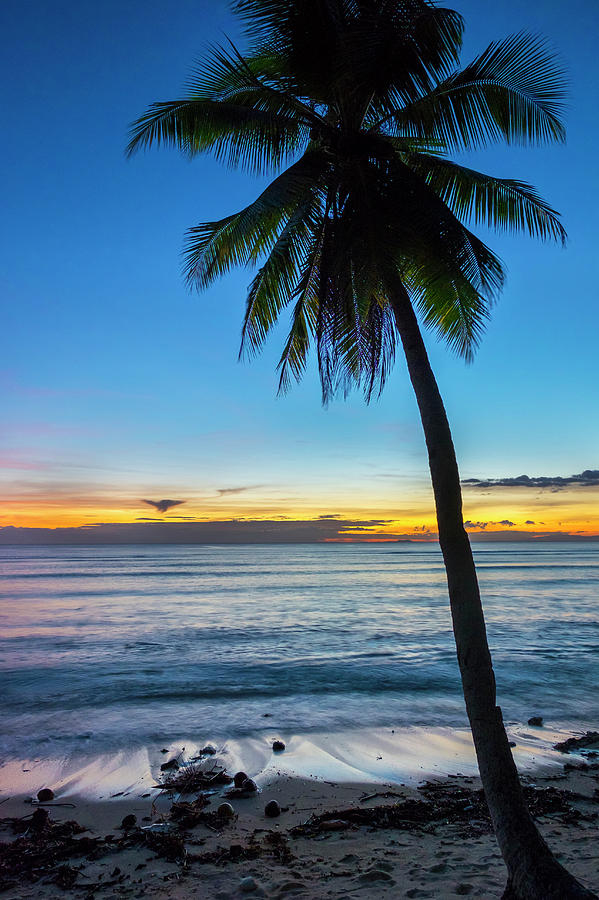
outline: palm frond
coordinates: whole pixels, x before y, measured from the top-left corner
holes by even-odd
[[[253,54],[242,55],[230,40],[228,50],[220,45],[212,45],[210,55],[195,68],[188,80],[187,86],[191,96],[200,99],[226,100],[294,118],[306,125],[316,125],[323,122],[311,104],[307,104],[289,89],[289,76],[284,57],[272,52],[260,52]]]
[[[433,190],[461,220],[469,219],[477,223],[508,231],[523,231],[542,240],[555,240],[565,244],[566,232],[559,219],[559,214],[543,200],[532,186],[518,180],[497,178],[460,165],[436,155],[418,152],[402,154],[407,164],[422,176]]]
[[[463,19],[456,11],[436,6],[424,0],[374,0],[355,4],[354,11],[332,65],[345,74],[351,73],[351,82],[355,90],[370,97],[370,106],[380,107],[389,102],[405,104],[430,91],[441,80],[451,74],[458,62],[463,32]]]
[[[253,355],[261,349],[270,329],[276,322],[282,309],[290,302],[296,290],[302,266],[313,253],[314,231],[319,229],[319,213],[320,201],[317,190],[307,193],[306,200],[295,209],[281,232],[268,257],[252,281],[247,297],[240,351],[240,357],[244,354]]]
[[[312,238],[312,245],[304,261],[295,292],[296,300],[293,311],[290,330],[278,364],[279,376],[279,394],[284,394],[289,390],[292,379],[299,381],[304,373],[311,342],[317,328],[318,316],[321,272],[320,268],[324,228],[324,221],[320,229]]]
[[[477,59],[439,84],[433,91],[419,100],[383,117],[376,127],[387,128],[394,134],[438,139],[451,149],[473,149],[501,139],[515,143],[543,143],[565,140],[565,131],[561,119],[566,98],[565,77],[561,66],[543,40],[525,33],[519,33],[504,40],[492,43]]]
[[[381,230],[376,242],[382,245],[379,267],[384,284],[392,283],[394,277],[386,261],[390,259],[423,313],[426,324],[436,330],[452,348],[467,359],[471,358],[485,325],[489,309],[503,287],[504,273],[500,260],[479,238],[472,234],[419,174],[398,159],[389,163],[391,181],[377,203],[375,220]],[[389,232],[384,245],[385,229]]]
[[[309,129],[298,121],[281,113],[237,105],[229,102],[191,99],[152,104],[146,113],[132,124],[129,143],[126,151],[128,156],[156,144],[165,144],[177,147],[190,157],[210,152],[219,160],[226,162],[229,166],[257,174],[278,168],[307,146]]]
[[[467,279],[457,275],[454,279],[448,278],[446,270],[426,268],[404,272],[403,280],[416,306],[420,311],[425,325],[430,329],[459,356],[467,362],[472,362],[476,350],[484,333],[490,313],[488,300],[469,283]]]
[[[184,255],[184,273],[187,283],[201,290],[207,287],[213,280],[229,271],[234,266],[256,262],[263,255],[268,253],[275,244],[281,230],[297,208],[310,196],[321,174],[324,163],[320,151],[307,151],[303,157],[274,179],[256,200],[246,208],[217,222],[204,223],[188,230]]]

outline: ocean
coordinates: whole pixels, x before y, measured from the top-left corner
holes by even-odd
[[[287,733],[334,732],[355,728],[466,725],[450,622],[442,558],[436,544],[0,547],[0,665],[2,681],[2,733],[0,751],[3,759],[109,751],[183,739],[239,739],[268,728]],[[596,727],[599,723],[599,543],[478,543],[475,552],[498,686],[498,697],[507,722],[525,722],[530,715],[541,715],[555,728]]]

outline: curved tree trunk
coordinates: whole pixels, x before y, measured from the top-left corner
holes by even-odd
[[[446,568],[454,633],[466,707],[471,727],[482,782],[499,846],[508,870],[508,885],[505,896],[519,900],[568,900],[572,898],[597,898],[560,865],[539,833],[526,807],[517,771],[508,742],[500,709],[496,704],[496,687],[477,579],[470,543],[463,525],[460,478],[451,434],[443,403],[431,368],[415,314],[405,289],[399,285],[391,303],[407,361],[410,378],[417,398],[427,446],[438,521],[439,539]]]

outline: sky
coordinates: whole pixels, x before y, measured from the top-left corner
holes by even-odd
[[[71,0],[2,0],[0,30],[3,35],[0,87],[3,114],[0,267],[3,333],[0,367],[0,542],[48,539],[50,532],[78,541],[95,534],[116,540],[157,540],[168,521],[184,539],[256,539],[329,540],[435,538],[435,519],[423,438],[403,359],[399,358],[382,398],[366,407],[360,394],[322,408],[315,365],[287,397],[277,397],[276,364],[288,323],[285,319],[258,360],[238,363],[240,328],[250,271],[236,271],[201,295],[187,292],[180,271],[183,236],[187,227],[224,216],[247,204],[260,191],[261,180],[224,168],[206,156],[191,162],[164,148],[124,159],[128,126],[151,102],[177,97],[193,64],[211,41],[244,41],[226,3],[185,0],[104,0],[100,5]],[[458,0],[452,5],[465,16],[464,63],[491,41],[523,29],[545,35],[566,64],[570,85],[566,145],[529,149],[495,146],[460,161],[533,183],[561,214],[569,236],[567,249],[518,236],[481,233],[507,264],[508,280],[473,365],[464,365],[431,335],[425,337],[452,426],[464,484],[464,508],[469,530],[475,539],[560,538],[599,536],[599,388],[596,223],[599,175],[596,164],[598,72],[596,44],[599,10],[596,0],[570,0],[566,16],[562,0],[506,1],[494,4]],[[184,500],[164,512],[143,501]]]

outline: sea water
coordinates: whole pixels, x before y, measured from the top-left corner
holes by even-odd
[[[466,723],[451,629],[442,557],[435,543],[314,545],[0,547],[0,661],[3,759],[117,750],[194,735],[234,740],[270,728],[288,733],[331,732],[357,728],[424,726],[463,727]],[[521,722],[538,713],[558,729],[599,725],[599,543],[478,543],[475,552],[498,687],[498,700],[508,721]]]

